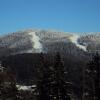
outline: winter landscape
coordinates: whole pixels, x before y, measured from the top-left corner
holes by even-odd
[[[100,100],[100,0],[0,0],[0,100]]]
[[[100,33],[88,33],[85,35],[80,35],[76,33],[70,33],[53,31],[43,30],[36,30],[33,29],[29,30],[21,31],[4,35],[0,37],[0,82],[1,100],[4,98],[12,100],[35,100],[39,99],[60,100],[91,100],[95,97],[99,95],[94,93],[99,92],[99,84],[97,84],[97,81],[99,81],[99,74],[100,58],[99,53],[100,47]]]

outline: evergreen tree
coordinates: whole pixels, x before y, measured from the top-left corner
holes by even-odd
[[[40,65],[39,63],[37,72],[38,76],[37,87],[38,94],[38,98],[37,96],[38,100],[44,99],[42,100],[50,100],[49,95],[49,85],[48,87],[49,83],[49,74],[48,70],[49,72],[48,68],[49,69],[47,65],[47,62],[44,60],[46,60],[44,56],[45,55],[41,53],[40,61]]]
[[[9,99],[13,100],[11,99],[16,100],[17,100],[17,91],[18,93],[16,86],[15,78],[14,75],[9,72],[7,68],[2,67],[2,63],[0,67],[4,69],[1,69],[0,74],[0,99],[4,99],[4,100]]]
[[[52,76],[53,81],[51,83],[52,89],[51,87],[52,91],[52,94],[53,92],[52,97],[53,97],[52,100],[70,100],[70,96],[68,94],[68,89],[69,91],[68,84],[69,84],[66,79],[66,73],[67,73],[65,69],[64,71],[64,66],[61,58],[59,53],[57,53],[55,57],[55,59],[53,69],[53,76],[52,74],[53,78]]]
[[[86,80],[85,85],[86,83],[85,87],[85,91],[84,91],[86,95],[87,93],[88,98],[91,98],[91,100],[100,100],[100,56],[97,52],[93,57],[92,59],[88,64],[87,69],[86,67],[86,71],[85,75],[86,73],[85,78]]]
[[[42,53],[41,58],[40,62],[41,60],[41,62],[39,66],[38,73],[39,77],[37,83],[38,96],[38,100],[42,100],[40,99],[47,100],[72,100],[70,99],[70,95],[69,95],[71,90],[68,85],[71,85],[69,81],[68,83],[66,79],[67,74],[66,76],[67,73],[65,69],[64,70],[64,66],[61,58],[59,53],[57,53],[54,59],[54,63],[50,66],[43,55]]]

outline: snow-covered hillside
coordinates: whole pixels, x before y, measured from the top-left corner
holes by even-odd
[[[88,34],[90,35],[81,36],[73,33],[59,32],[55,31],[39,30],[25,30],[27,31],[23,31],[12,33],[11,34],[0,37],[0,56],[8,55],[12,54],[27,53],[32,53],[49,52],[47,51],[52,52],[50,51],[54,52],[59,51],[69,52],[73,52],[73,54],[80,50],[84,50],[82,51],[87,52],[87,47],[89,50],[89,48],[93,49],[95,48],[99,48],[100,50],[100,45],[99,47],[100,41],[99,42],[100,38],[100,35],[98,34],[94,35]],[[95,37],[93,38],[90,37]]]
[[[81,37],[79,35],[73,34],[70,38],[70,39],[72,42],[73,43],[78,47],[83,50],[86,51],[86,46],[79,44],[78,39]]]

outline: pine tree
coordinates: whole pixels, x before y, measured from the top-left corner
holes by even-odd
[[[86,81],[85,84],[86,84],[85,87],[86,85],[85,90],[86,94],[87,92],[88,97],[92,99],[93,100],[100,100],[100,56],[97,52],[93,57],[92,59],[88,64],[87,68],[86,69],[86,74],[85,72],[86,76],[85,74],[86,78],[85,76]]]
[[[57,53],[54,59],[54,63],[50,66],[43,55],[42,53],[41,58],[40,62],[41,60],[41,62],[39,66],[38,73],[39,77],[37,83],[38,96],[38,100],[42,100],[40,99],[47,100],[71,100],[69,95],[67,94],[70,94],[70,89],[68,85],[70,85],[70,82],[67,82],[66,75],[67,73],[65,69],[64,70],[64,66],[61,58],[59,53]]]
[[[10,99],[8,98],[15,100],[17,100],[17,92],[19,91],[17,91],[15,78],[13,74],[10,74],[12,73],[8,71],[8,68],[4,68],[1,63],[1,68],[2,68],[0,72],[0,91],[1,93],[0,97],[1,95],[0,100],[1,98],[4,99]]]
[[[68,81],[67,83],[66,77],[65,77],[67,72],[64,70],[64,66],[59,53],[57,53],[55,57],[55,59],[53,69],[53,73],[52,77],[53,75],[52,79],[53,79],[51,83],[52,89],[51,87],[52,93],[52,100],[70,100],[70,96],[68,94],[68,89],[69,91],[68,85]]]
[[[42,100],[40,99],[45,100],[50,100],[49,95],[49,85],[48,87],[49,83],[49,74],[48,69],[49,69],[47,65],[47,62],[45,60],[44,54],[41,53],[40,62],[40,64],[38,66],[38,72],[37,70],[38,78],[37,84],[38,98],[37,96],[38,100]]]

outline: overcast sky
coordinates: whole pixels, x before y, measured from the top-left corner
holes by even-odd
[[[18,31],[20,30],[32,28],[50,29],[54,29],[59,31],[74,32],[100,32],[100,0],[0,0],[0,34],[1,34]]]

